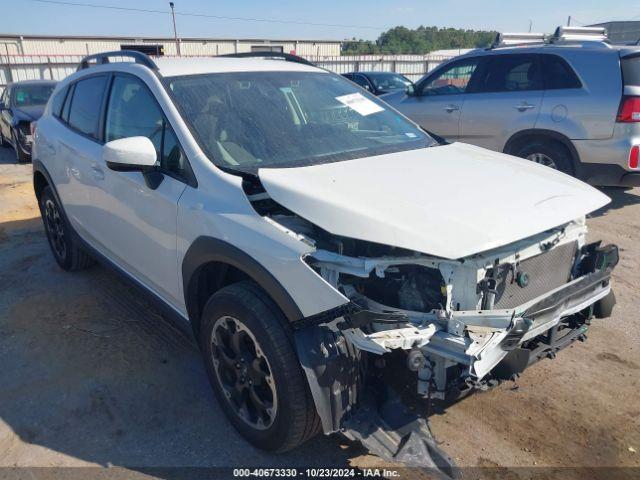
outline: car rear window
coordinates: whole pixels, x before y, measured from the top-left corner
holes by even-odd
[[[622,73],[624,85],[635,86],[640,86],[640,56],[635,56],[631,57],[621,58],[621,63]]]
[[[26,85],[16,85],[12,93],[14,100],[13,100],[16,107],[26,107],[44,105],[46,104],[55,87],[55,84],[28,84]]]
[[[102,102],[105,90],[107,77],[103,75],[92,77],[78,81],[75,86],[69,112],[68,122],[70,126],[92,138],[98,138],[98,128],[100,117]]]
[[[546,90],[581,88],[582,84],[569,64],[563,59],[555,55],[542,55],[542,64],[545,87]]]

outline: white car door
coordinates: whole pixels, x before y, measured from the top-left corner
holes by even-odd
[[[44,156],[49,159],[47,164],[64,206],[65,211],[73,226],[83,238],[93,244],[98,243],[94,217],[94,207],[92,203],[92,191],[97,188],[97,182],[101,182],[100,173],[91,167],[102,155],[102,146],[99,140],[100,115],[109,76],[105,74],[84,77],[71,85],[58,120],[54,120],[56,133],[47,136],[43,144]]]
[[[460,141],[476,145],[498,151],[502,151],[507,141],[514,133],[534,127],[541,107],[544,91],[539,59],[537,54],[504,54],[485,57],[474,80],[470,93],[466,97],[460,121]]]
[[[478,58],[466,58],[454,62],[436,71],[418,84],[414,95],[402,95],[398,101],[391,101],[392,105],[425,129],[452,142],[458,138],[460,114],[466,97],[465,93],[478,64]]]
[[[113,78],[105,116],[104,142],[135,136],[147,136],[155,145],[158,155],[158,165],[155,171],[146,174],[136,171],[115,171],[108,168],[101,158],[94,167],[103,172],[104,178],[94,196],[93,202],[96,208],[95,220],[100,240],[119,264],[147,286],[175,305],[182,304],[179,290],[176,245],[177,206],[192,173],[171,127],[152,93],[140,79],[126,74],[117,74]]]

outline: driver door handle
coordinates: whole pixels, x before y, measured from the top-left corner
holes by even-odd
[[[521,112],[523,112],[527,110],[535,108],[535,105],[529,104],[528,102],[524,101],[520,104],[513,107]]]
[[[447,105],[443,108],[449,113],[451,113],[455,111],[457,111],[461,108],[459,106],[451,104]]]

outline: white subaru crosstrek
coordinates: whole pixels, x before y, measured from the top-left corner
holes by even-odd
[[[609,316],[615,302],[609,280],[618,259],[617,247],[586,242],[585,215],[607,204],[610,199],[595,189],[564,174],[524,160],[464,144],[441,144],[383,102],[345,79],[290,55],[260,53],[258,58],[152,59],[140,53],[123,51],[86,57],[78,71],[59,83],[36,129],[33,159],[35,189],[53,256],[62,269],[78,271],[98,259],[111,265],[152,295],[199,343],[213,388],[228,418],[245,438],[262,449],[282,451],[295,447],[319,432],[341,432],[384,457],[414,465],[450,468],[452,463],[433,441],[422,410],[404,408],[397,390],[410,386],[424,400],[451,401],[520,374],[529,365],[584,337],[591,320]]]

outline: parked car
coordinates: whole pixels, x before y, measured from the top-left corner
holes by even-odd
[[[232,425],[254,446],[275,452],[292,449],[321,431],[344,433],[385,458],[447,470],[453,465],[432,439],[423,413],[405,408],[391,385],[416,385],[416,396],[449,400],[507,379],[584,336],[592,317],[609,317],[614,301],[609,277],[617,261],[617,247],[586,242],[585,215],[610,202],[608,197],[586,184],[555,170],[463,143],[443,145],[375,97],[345,79],[291,55],[263,52],[244,55],[249,58],[152,59],[139,52],[119,52],[86,57],[81,68],[58,85],[35,131],[33,182],[51,251],[60,267],[71,272],[90,266],[96,258],[114,267],[158,301],[198,341],[212,387]],[[135,61],[112,61],[126,56]]]
[[[380,95],[397,91],[405,91],[412,83],[406,76],[392,72],[368,72],[355,72],[343,74],[344,77],[354,82],[375,95]]]
[[[40,118],[47,102],[56,85],[55,81],[22,81],[8,84],[0,98],[0,146],[13,146],[17,158],[18,163],[24,163],[30,161],[32,140],[31,124]]]
[[[530,43],[522,43],[510,36],[492,48],[476,50],[441,65],[418,82],[414,89],[385,96],[384,100],[431,132],[449,141],[460,141],[519,156],[575,176],[593,185],[624,186],[640,186],[639,146],[640,142],[640,47],[616,46],[605,43],[601,30],[560,28],[552,39],[532,41],[526,34],[521,38]]]

